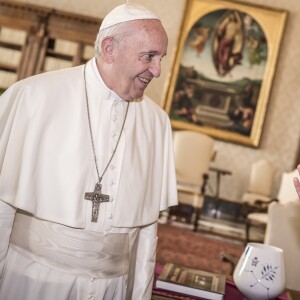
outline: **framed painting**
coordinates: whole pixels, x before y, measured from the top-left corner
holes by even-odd
[[[258,147],[262,130],[277,59],[287,16],[286,11],[232,1],[206,0],[187,0],[186,6],[169,82],[164,99],[164,108],[170,116],[173,129],[182,130],[180,129],[199,131],[218,139],[253,147]]]

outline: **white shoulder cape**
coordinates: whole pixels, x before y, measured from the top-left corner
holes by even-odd
[[[85,192],[89,191],[92,173],[95,169],[89,132],[84,91],[83,66],[37,75],[15,83],[0,97],[0,199],[16,207],[33,214],[39,218],[78,228],[85,228],[86,201],[83,200]],[[121,173],[112,225],[118,227],[130,227],[146,225],[156,221],[160,210],[164,210],[169,206],[177,204],[177,194],[171,129],[168,116],[158,105],[145,96],[142,101],[131,103],[124,131],[125,145]]]

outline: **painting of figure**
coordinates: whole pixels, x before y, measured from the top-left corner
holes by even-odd
[[[234,5],[229,8],[223,7],[223,1],[219,9],[207,9],[208,13],[200,13],[199,18],[194,18],[194,22],[188,21],[190,25],[184,36],[181,49],[178,53],[176,75],[173,74],[173,80],[166,104],[166,109],[170,116],[173,127],[191,129],[205,132],[217,137],[226,136],[230,140],[253,144],[252,140],[254,135],[257,143],[257,128],[263,122],[262,109],[261,96],[263,89],[263,95],[269,81],[266,75],[271,63],[274,63],[274,45],[269,46],[270,41],[267,37],[268,33],[272,28],[266,28],[251,10],[245,9],[243,5]],[[195,11],[191,8],[190,12],[195,16]],[[189,0],[190,3],[199,2],[195,0]],[[202,0],[198,3],[207,3]]]
[[[237,11],[229,11],[217,22],[215,30],[215,36],[212,42],[213,44],[213,58],[214,64],[219,75],[222,76],[226,75],[236,64],[241,64],[242,56],[242,52],[244,44],[244,34],[245,34],[242,17],[244,17]]]
[[[187,39],[173,101],[171,116],[193,123],[231,131],[250,136],[257,102],[257,98],[263,77],[266,62],[268,55],[268,48],[264,32],[258,23],[248,15],[235,10],[219,10],[204,16],[193,26]],[[260,61],[253,62],[253,53],[250,57],[252,48],[251,44],[246,42],[254,39],[262,41],[260,46],[262,53]],[[193,73],[189,71],[193,65]],[[201,30],[201,39],[198,37]],[[199,40],[201,47],[199,48]]]

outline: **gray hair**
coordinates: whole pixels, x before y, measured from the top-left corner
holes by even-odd
[[[124,22],[117,24],[101,30],[98,32],[96,40],[94,44],[95,48],[95,53],[96,57],[102,56],[101,55],[101,44],[103,40],[107,37],[112,37],[117,40],[121,41],[131,32],[130,30],[130,26],[128,26],[128,22]]]

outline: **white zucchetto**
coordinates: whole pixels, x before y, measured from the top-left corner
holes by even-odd
[[[152,12],[143,6],[138,4],[132,4],[134,3],[130,4],[126,4],[120,5],[115,8],[106,15],[101,24],[99,31],[100,31],[114,25],[124,22],[136,20],[151,19],[155,19],[159,20],[159,18]]]

